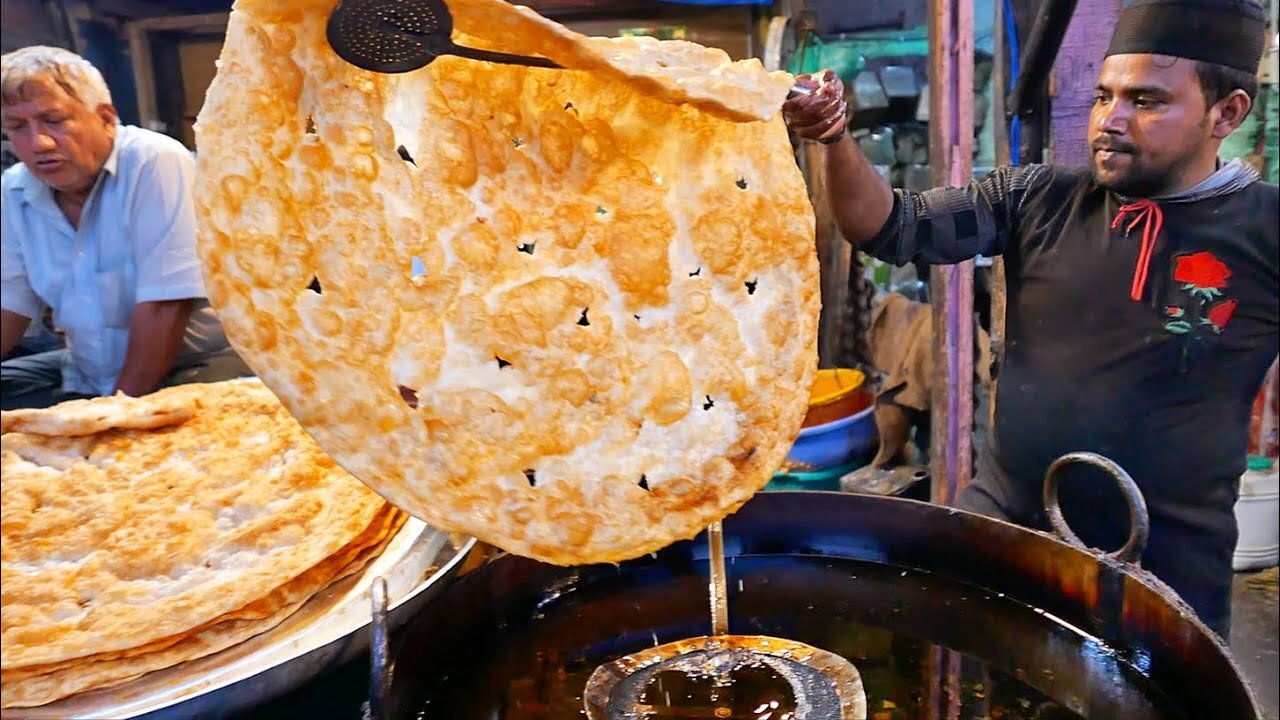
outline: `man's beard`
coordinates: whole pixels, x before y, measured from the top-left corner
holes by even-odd
[[[1145,197],[1156,192],[1163,186],[1166,173],[1154,171],[1143,166],[1141,160],[1142,156],[1137,147],[1123,140],[1105,134],[1090,143],[1091,158],[1098,183],[1103,188],[1124,196],[1135,197]],[[1100,151],[1111,151],[1115,153],[1121,153],[1128,158],[1128,167],[1122,170],[1108,171],[1103,169],[1099,155]]]
[[[1146,198],[1158,195],[1169,188],[1171,173],[1168,169],[1155,169],[1140,166],[1135,155],[1130,166],[1126,171],[1105,177],[1098,169],[1095,160],[1095,173],[1099,186],[1122,196],[1136,198]]]
[[[1111,134],[1103,134],[1090,142],[1091,157],[1095,176],[1100,187],[1129,198],[1151,198],[1170,192],[1181,171],[1194,162],[1196,158],[1191,145],[1184,149],[1184,154],[1161,167],[1154,167],[1144,163],[1145,155],[1137,146]],[[1129,160],[1127,168],[1104,177],[1104,172],[1099,166],[1100,161],[1097,154],[1101,149],[1128,154]],[[1201,130],[1207,128],[1209,119],[1207,115],[1198,125]]]

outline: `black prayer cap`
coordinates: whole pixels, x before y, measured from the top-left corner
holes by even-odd
[[[1252,73],[1257,72],[1265,43],[1265,17],[1262,7],[1248,0],[1134,0],[1120,13],[1107,55],[1130,54],[1156,54],[1193,60],[1225,66]]]

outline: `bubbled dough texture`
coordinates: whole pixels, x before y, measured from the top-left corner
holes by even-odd
[[[656,550],[732,512],[769,480],[798,432],[816,365],[817,279],[812,210],[777,109],[783,96],[776,76],[693,44],[587,39],[498,1],[451,1],[461,44],[543,54],[569,67],[607,65],[609,72],[520,68],[442,57],[424,69],[395,77],[363,72],[341,61],[326,44],[323,28],[331,3],[242,2],[234,7],[221,62],[198,122],[200,247],[209,295],[235,347],[328,453],[377,492],[436,527],[472,535],[512,552],[559,564],[623,560]],[[718,89],[738,108],[769,105],[768,121],[737,122],[697,105],[665,102]],[[690,83],[683,68],[701,64],[722,71]],[[402,400],[400,386],[416,392],[417,409]],[[396,154],[403,144],[415,165]],[[306,289],[314,276],[321,294]]]
[[[381,511],[369,527],[339,552],[247,607],[220,617],[185,634],[124,652],[100,654],[40,668],[40,672],[13,673],[13,677],[6,676],[0,689],[0,705],[6,708],[44,705],[86,691],[114,687],[152,672],[210,655],[261,634],[277,626],[300,608],[319,590],[362,569],[369,560],[379,554],[403,523],[404,515],[392,509]]]
[[[158,407],[191,405],[196,411],[185,423],[153,430],[111,430],[97,435],[64,438],[5,433],[0,458],[2,522],[0,644],[5,692],[16,681],[81,662],[117,659],[164,648],[218,621],[265,618],[324,587],[350,563],[329,561],[381,542],[370,530],[387,531],[388,503],[336,466],[311,440],[260,381],[252,380],[171,388],[150,396]]]
[[[18,432],[29,434],[64,437],[92,435],[116,428],[144,430],[178,424],[190,418],[194,411],[194,403],[184,398],[172,397],[164,405],[152,399],[137,398],[119,394],[109,397],[74,400],[61,403],[54,408],[20,409],[0,413],[0,433]]]

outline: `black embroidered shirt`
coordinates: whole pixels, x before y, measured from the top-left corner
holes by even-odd
[[[972,491],[994,501],[997,513],[1022,524],[1043,525],[1040,501],[1043,476],[1051,461],[1071,451],[1094,451],[1115,460],[1133,476],[1147,499],[1154,526],[1143,564],[1179,591],[1210,625],[1224,626],[1229,613],[1230,561],[1236,539],[1233,508],[1245,463],[1250,409],[1265,373],[1280,349],[1280,195],[1276,186],[1258,182],[1229,194],[1191,202],[1162,202],[1156,210],[1123,205],[1114,195],[1098,187],[1090,173],[1041,165],[1001,168],[964,188],[942,188],[919,193],[896,191],[895,209],[879,235],[861,249],[892,263],[946,264],[982,255],[1003,255],[1008,279],[1004,360],[999,372],[995,427]],[[1088,543],[1113,550],[1128,534],[1127,509],[1110,483],[1083,467],[1063,477],[1062,503],[1071,525]],[[1149,258],[1143,258],[1143,231],[1148,233]]]

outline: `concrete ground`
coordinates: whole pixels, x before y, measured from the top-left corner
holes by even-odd
[[[1264,720],[1280,720],[1280,620],[1278,616],[1278,596],[1280,592],[1280,573],[1275,567],[1261,572],[1236,574],[1233,591],[1233,615],[1230,641],[1234,654],[1251,682],[1262,708]]]

